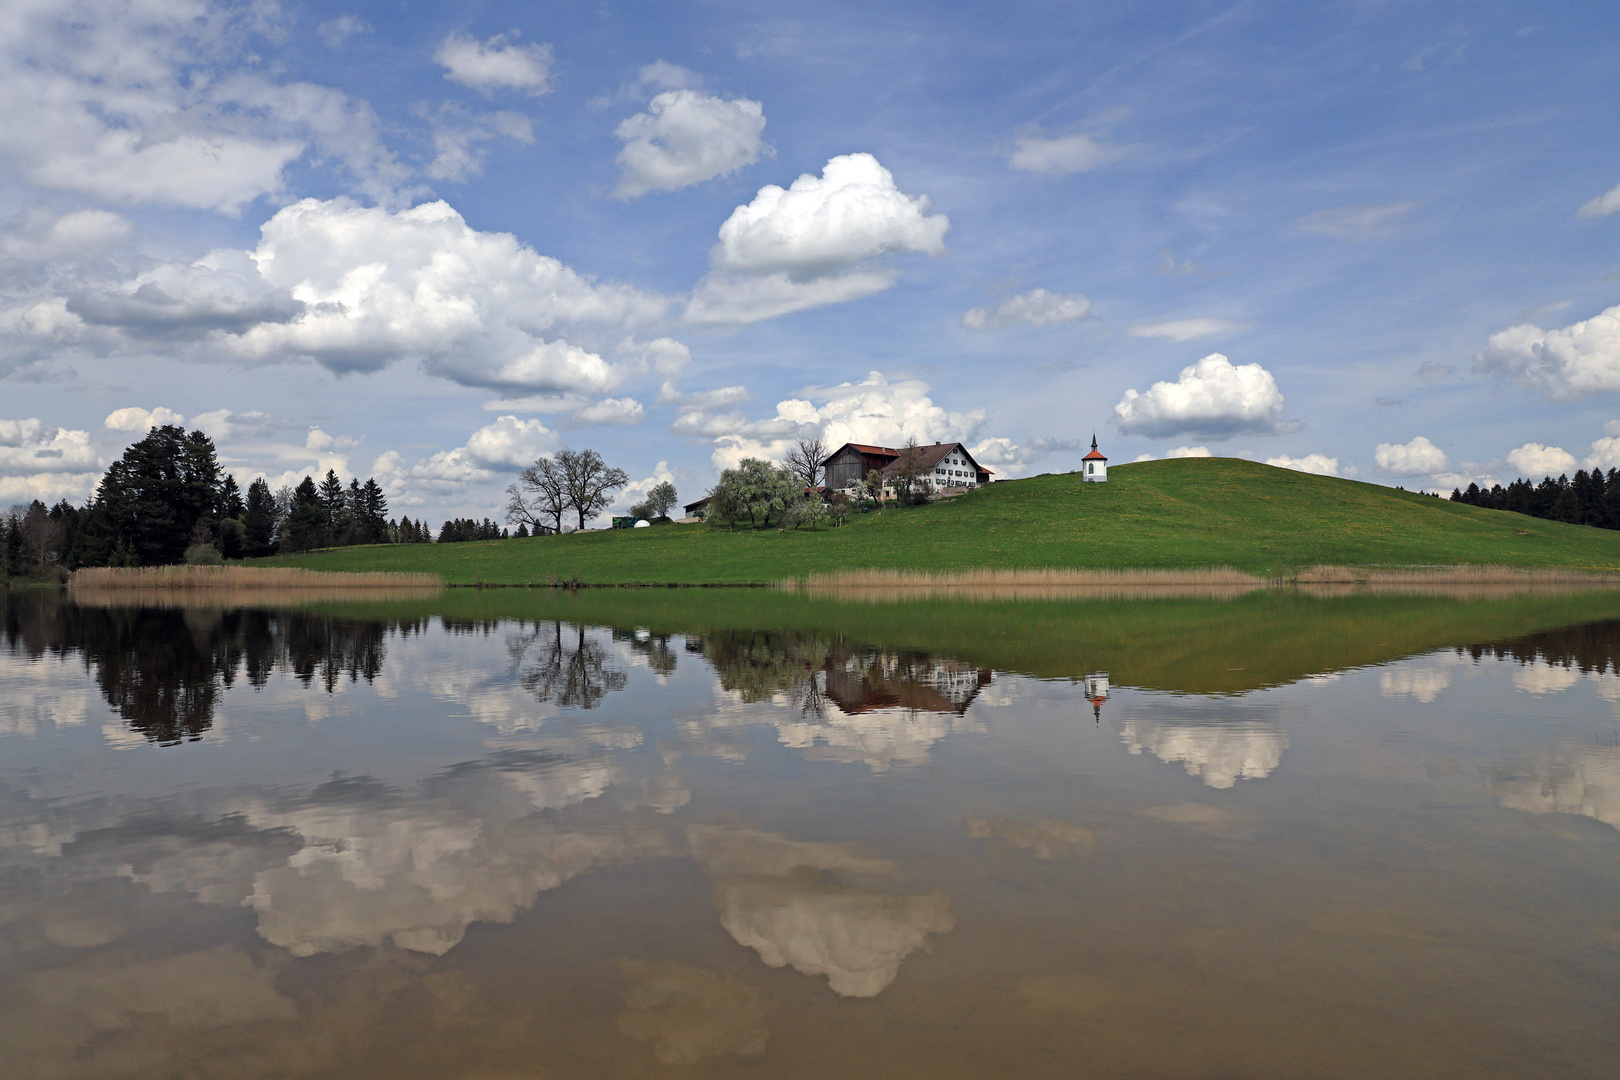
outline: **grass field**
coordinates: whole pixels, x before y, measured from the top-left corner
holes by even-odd
[[[1112,468],[1107,484],[1083,484],[1078,475],[1053,475],[996,483],[955,500],[853,517],[845,527],[807,532],[728,532],[703,525],[670,525],[518,540],[450,544],[353,547],[271,558],[260,563],[333,571],[435,572],[448,584],[525,584],[574,579],[589,584],[729,584],[768,583],[855,568],[955,571],[982,568],[1174,568],[1224,566],[1273,577],[1311,566],[1386,567],[1457,564],[1620,570],[1620,533],[1552,522],[1459,504],[1361,482],[1310,475],[1238,459],[1212,458],[1145,462]]]

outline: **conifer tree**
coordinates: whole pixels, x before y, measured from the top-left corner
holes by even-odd
[[[291,551],[304,551],[327,545],[330,541],[328,506],[311,477],[306,475],[294,491],[284,530],[285,549]],[[329,472],[329,477],[336,482],[335,474]],[[341,485],[337,484],[340,493]]]
[[[275,499],[265,478],[260,475],[250,483],[242,519],[244,529],[243,554],[249,557],[260,557],[273,553],[279,523]]]

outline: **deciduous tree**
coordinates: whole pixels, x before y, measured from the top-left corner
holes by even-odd
[[[820,436],[810,439],[799,439],[787,455],[787,465],[802,482],[805,488],[814,488],[819,486],[829,448]]]
[[[563,450],[555,459],[561,469],[569,506],[577,516],[578,528],[583,529],[587,521],[597,516],[611,504],[616,493],[629,483],[628,475],[621,469],[609,467],[596,451],[587,449],[580,451]]]

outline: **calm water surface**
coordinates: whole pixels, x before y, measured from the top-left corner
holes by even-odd
[[[0,1067],[7,1077],[1614,1077],[1620,1067],[1620,598],[1264,597],[1233,601],[862,604],[723,595],[500,596],[279,611],[81,606],[41,592],[7,597],[0,625]]]

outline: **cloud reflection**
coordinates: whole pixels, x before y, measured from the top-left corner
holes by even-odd
[[[827,977],[830,989],[845,997],[874,997],[896,979],[903,959],[925,944],[928,934],[949,932],[954,926],[948,895],[942,892],[923,895],[887,893],[847,880],[851,877],[875,878],[890,871],[889,863],[858,854],[851,845],[802,843],[755,830],[701,827],[688,830],[693,856],[713,874],[722,925],[738,943],[754,949],[769,967],[791,966],[802,974]]]
[[[1120,736],[1133,756],[1148,751],[1163,762],[1181,762],[1189,776],[1199,777],[1210,788],[1225,789],[1233,787],[1238,779],[1262,779],[1278,768],[1289,740],[1271,709],[1211,702],[1195,707],[1160,703],[1152,716],[1127,716]]]

